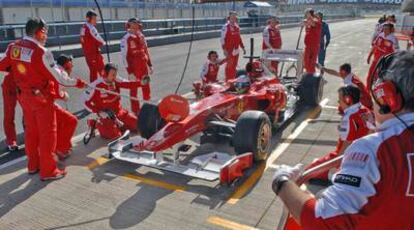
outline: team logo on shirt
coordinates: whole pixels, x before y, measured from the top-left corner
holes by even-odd
[[[13,46],[11,49],[11,59],[27,62],[31,62],[31,60],[33,53],[33,49],[22,47],[17,46]]]
[[[342,163],[343,165],[344,166],[352,168],[357,168],[361,169],[365,168],[366,165],[369,159],[369,155],[365,153],[359,152],[352,152],[350,153],[348,155],[348,153],[344,155],[344,158]]]
[[[336,174],[334,181],[334,183],[344,184],[347,185],[355,187],[360,187],[361,181],[361,177],[345,174]]]

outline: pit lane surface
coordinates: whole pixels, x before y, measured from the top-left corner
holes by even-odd
[[[302,112],[283,130],[274,135],[275,145],[270,159],[267,164],[262,164],[249,171],[249,176],[232,188],[219,186],[217,182],[208,182],[189,178],[171,173],[162,172],[119,161],[109,161],[99,156],[106,151],[106,142],[95,137],[86,148],[78,141],[74,149],[74,155],[65,162],[68,168],[69,175],[62,180],[50,183],[40,182],[37,175],[28,177],[25,170],[25,161],[20,161],[8,167],[0,166],[0,229],[249,229],[253,228],[266,229],[275,229],[282,211],[282,204],[271,191],[272,165],[278,163],[295,164],[299,162],[307,163],[333,149],[337,138],[336,127],[340,118],[336,113],[336,90],[341,81],[332,76],[326,76],[327,82],[322,108],[309,109]],[[369,47],[369,40],[376,20],[357,20],[331,24],[332,41],[328,49],[326,66],[334,68],[345,62],[353,64],[354,72],[364,78],[368,67],[365,62]],[[150,48],[156,73],[152,77],[153,100],[155,101],[174,91],[181,73],[188,47],[187,43]],[[218,39],[208,39],[194,42],[189,65],[180,93],[185,94],[191,90],[191,83],[198,78],[199,71],[208,51],[220,47]],[[287,49],[295,47],[299,28],[282,30],[283,46]],[[71,90],[71,100],[68,106],[72,112],[82,109],[79,90]],[[83,58],[76,58],[75,63],[76,72],[86,77],[88,72]],[[243,35],[247,47],[249,37],[253,36],[257,42],[255,46],[258,52],[261,46],[261,34]],[[81,120],[77,133],[86,131],[85,120]],[[119,54],[115,53],[111,55],[113,62],[119,63]],[[119,75],[126,76],[125,71],[121,70]],[[242,60],[239,66],[244,66],[246,60]],[[125,105],[129,104],[125,99]]]

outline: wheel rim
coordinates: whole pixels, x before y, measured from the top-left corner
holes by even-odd
[[[259,133],[258,144],[258,149],[260,153],[266,153],[268,150],[270,142],[271,136],[271,128],[269,124],[268,123],[264,123],[261,128]]]

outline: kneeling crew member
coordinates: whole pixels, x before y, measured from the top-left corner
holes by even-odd
[[[121,81],[117,80],[117,74],[118,68],[113,64],[110,63],[105,65],[103,76],[92,83],[92,89],[85,92],[85,102],[84,102],[86,109],[98,115],[100,125],[97,127],[100,134],[103,138],[112,139],[120,136],[124,130],[137,131],[137,116],[123,108],[122,109],[120,95],[121,88],[131,89],[135,89],[141,86],[141,83],[136,81],[132,82],[126,81]]]
[[[350,85],[339,88],[338,93],[338,99],[340,107],[343,109],[343,116],[338,127],[339,137],[336,147],[335,151],[332,152],[320,158],[314,162],[306,168],[312,168],[323,163],[328,161],[340,155],[342,155],[345,150],[353,141],[369,134],[371,129],[370,128],[374,129],[374,120],[372,112],[368,109],[361,105],[360,100],[360,90],[356,87]],[[326,180],[328,179],[328,171],[327,171],[314,178]]]

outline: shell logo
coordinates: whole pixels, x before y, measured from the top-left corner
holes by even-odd
[[[25,66],[23,64],[19,63],[18,65],[17,63],[17,69],[20,74],[26,74],[27,70]]]

